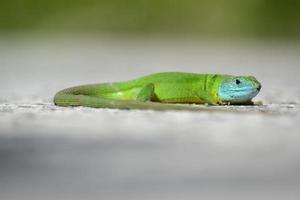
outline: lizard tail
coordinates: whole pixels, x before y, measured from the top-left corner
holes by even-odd
[[[128,87],[128,85],[121,84],[121,86],[109,84],[94,84],[90,85],[86,85],[69,88],[60,91],[55,95],[54,100],[54,104],[58,106],[69,107],[82,106],[86,107],[99,108],[127,109],[157,110],[178,110],[201,111],[211,111],[216,110],[212,107],[200,106],[195,106],[183,104],[178,104],[162,103],[152,102],[148,101],[144,102],[136,100],[127,100],[113,99],[102,97],[95,96],[95,94],[103,94],[111,92],[114,92],[120,88],[117,87]]]
[[[165,104],[150,102],[143,102],[131,100],[119,100],[94,97],[83,95],[79,95],[60,93],[60,92],[55,95],[54,100],[55,105],[60,106],[66,107],[73,106],[82,106],[96,108],[105,108],[126,109],[135,109],[156,110],[185,110],[187,109],[181,106],[182,105],[169,104]]]
[[[62,91],[56,94],[54,98],[54,102],[56,106],[71,107],[80,106],[96,108],[102,108],[125,109],[131,109],[154,110],[176,110],[199,111],[214,111],[213,107],[195,106],[180,104],[171,104],[163,103],[149,102],[145,102],[130,100],[119,100],[95,97],[84,95],[79,94],[79,95],[65,93]]]

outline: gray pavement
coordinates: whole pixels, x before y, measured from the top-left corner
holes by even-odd
[[[22,40],[11,39],[0,39],[0,199],[10,200],[55,199],[128,199],[132,200],[151,199],[300,199],[300,161],[299,157],[300,145],[299,125],[300,119],[300,90],[299,86],[300,66],[300,44],[291,42],[237,41],[189,40],[133,39],[49,39],[39,38]],[[265,104],[255,107],[219,107],[227,112],[197,112],[173,111],[163,112],[151,111],[80,108],[58,108],[51,103],[55,92],[66,87],[89,83],[125,80],[160,71],[183,71],[203,73],[222,73],[246,75],[254,75],[262,82],[263,88],[256,100],[262,100]]]

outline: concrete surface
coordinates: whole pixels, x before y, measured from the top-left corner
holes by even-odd
[[[300,46],[296,43],[255,41],[239,42],[172,40],[111,40],[41,39],[37,38],[30,40],[1,39],[0,45],[0,199],[8,200],[57,199],[112,199],[147,199],[296,199],[300,199],[300,137],[299,132],[300,90],[299,86],[300,66]],[[57,90],[74,85],[106,81],[124,80],[159,71],[182,71],[255,75],[262,83],[264,87],[256,100],[262,100],[265,105],[256,107],[222,107],[229,112],[175,112],[137,111],[82,108],[57,108],[52,103],[52,97]]]

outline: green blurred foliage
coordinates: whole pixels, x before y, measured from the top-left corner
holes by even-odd
[[[80,32],[95,33],[102,32],[112,34],[151,34],[156,33],[172,35],[180,35],[184,34],[193,35],[232,36],[256,36],[271,37],[271,36],[300,38],[300,0],[201,0],[71,0],[0,0],[0,32],[38,31],[53,32]]]

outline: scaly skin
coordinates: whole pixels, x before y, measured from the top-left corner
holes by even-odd
[[[257,94],[261,87],[260,83],[253,77],[243,76],[235,76],[215,74],[198,74],[179,72],[165,72],[146,76],[133,80],[122,82],[93,84],[74,87],[62,90],[55,95],[54,99],[54,103],[59,106],[82,106],[98,108],[138,109],[173,110],[189,109],[187,106],[171,104],[176,103],[186,104],[191,103],[201,104],[205,103],[214,105],[235,104],[248,104]],[[193,110],[196,108],[189,108]]]

